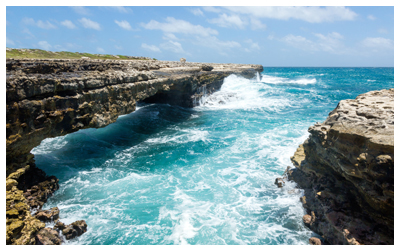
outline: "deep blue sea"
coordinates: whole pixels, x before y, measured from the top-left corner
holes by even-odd
[[[232,75],[225,79],[221,90],[201,100],[202,105],[192,109],[160,104],[139,104],[135,112],[119,117],[116,123],[100,129],[85,129],[69,135],[45,140],[31,152],[35,155],[36,165],[48,174],[58,176],[61,188],[49,199],[44,209],[56,206],[60,209],[60,220],[66,224],[83,219],[88,223],[88,232],[65,244],[289,244],[308,244],[308,239],[315,235],[302,224],[303,209],[299,199],[302,195],[302,190],[296,189],[294,183],[287,183],[281,190],[274,185],[275,178],[283,174],[287,166],[291,166],[290,158],[298,147],[308,136],[307,128],[317,122],[323,122],[340,100],[353,98],[367,91],[394,88],[394,68],[265,68],[261,75],[251,80]]]

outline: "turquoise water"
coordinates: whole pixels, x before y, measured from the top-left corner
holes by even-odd
[[[303,209],[299,201],[303,190],[296,189],[294,183],[288,183],[282,190],[276,187],[273,182],[290,164],[290,158],[298,146],[308,137],[307,128],[317,122],[323,122],[340,100],[353,98],[368,91],[394,87],[394,68],[265,68],[260,77],[250,80],[232,75],[226,78],[221,90],[201,100],[202,105],[192,109],[156,104],[139,104],[135,112],[119,117],[116,123],[100,129],[87,129],[65,136],[45,140],[31,152],[35,154],[37,166],[50,175],[56,175],[60,180],[60,188],[49,200],[43,209],[59,206],[61,222],[68,223],[84,218],[88,225],[88,232],[66,244],[308,244],[308,238],[315,235],[302,225]]]

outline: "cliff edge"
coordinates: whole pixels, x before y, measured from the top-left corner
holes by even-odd
[[[154,103],[165,103],[187,107],[193,107],[199,104],[201,97],[220,89],[225,77],[231,74],[237,74],[250,79],[263,70],[262,65],[199,63],[146,60],[102,60],[85,58],[81,59],[19,59],[7,58],[6,63],[6,213],[6,244],[61,244],[62,240],[58,237],[62,233],[67,240],[85,233],[87,226],[84,220],[65,225],[58,220],[58,208],[42,211],[42,206],[58,187],[58,179],[54,176],[48,176],[35,166],[34,155],[30,153],[32,149],[40,144],[43,139],[64,135],[86,128],[100,128],[116,121],[118,116],[134,112],[138,101]],[[52,228],[45,228],[45,222],[53,221],[57,224]],[[35,214],[32,209],[38,210]]]
[[[297,182],[298,186],[304,190],[304,196],[300,199],[307,213],[303,218],[305,225],[322,236],[326,243],[331,244],[394,244],[394,89],[374,91],[359,95],[355,100],[342,100],[322,124],[318,123],[308,129],[310,136],[297,150],[291,160],[296,168],[287,171],[288,178]]]

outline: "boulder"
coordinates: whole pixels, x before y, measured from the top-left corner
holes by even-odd
[[[65,227],[62,231],[67,240],[74,238],[81,235],[87,231],[87,225],[85,221],[84,220],[80,220],[72,223]]]
[[[38,211],[35,215],[35,217],[41,221],[46,222],[54,221],[58,220],[59,216],[59,209],[56,207],[54,207],[48,210],[44,210]]]
[[[202,65],[201,68],[201,70],[206,71],[212,71],[213,69],[214,68],[210,65]]]
[[[35,238],[36,240],[36,245],[61,245],[62,240],[61,239],[58,232],[55,230],[48,228],[43,228],[37,233]]]
[[[322,245],[321,241],[320,239],[315,237],[311,237],[309,240],[310,245]]]

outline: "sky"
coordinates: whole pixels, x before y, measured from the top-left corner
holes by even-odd
[[[354,6],[350,7],[332,6],[323,7],[317,6],[238,6],[234,7],[226,6],[79,6],[29,6],[6,6],[6,47],[11,48],[36,48],[53,51],[65,51],[120,55],[142,56],[165,60],[176,61],[183,57],[189,62],[241,63],[261,64],[265,66],[364,67],[394,67],[394,6]]]

